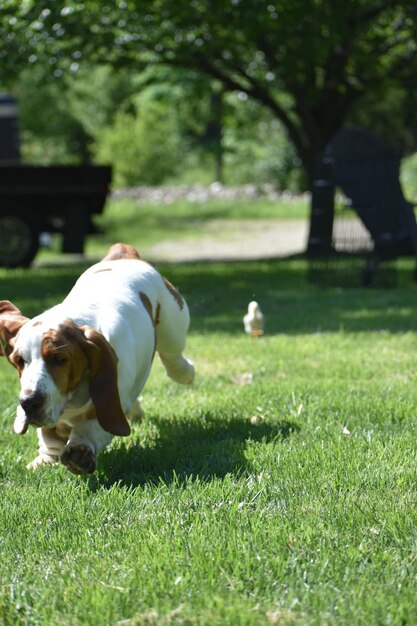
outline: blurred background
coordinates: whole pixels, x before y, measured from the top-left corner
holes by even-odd
[[[411,155],[417,150],[417,7],[413,1],[351,0],[328,2],[321,0],[224,0],[200,1],[166,0],[102,2],[86,1],[23,2],[7,0],[0,10],[0,91],[10,93],[18,102],[22,163],[36,165],[103,163],[113,165],[113,187],[221,182],[230,185],[270,183],[282,190],[303,191],[310,187],[314,156],[343,125],[360,124],[379,135],[402,153],[405,190],[414,193],[417,159]]]

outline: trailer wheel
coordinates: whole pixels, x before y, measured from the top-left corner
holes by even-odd
[[[4,211],[0,214],[0,266],[10,268],[29,266],[39,249],[39,229],[35,221],[29,213],[23,210],[15,209],[11,209],[10,212]]]

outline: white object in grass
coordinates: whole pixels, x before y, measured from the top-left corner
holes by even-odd
[[[244,329],[247,334],[258,337],[264,335],[264,316],[260,308],[259,304],[255,301],[251,301],[248,306],[248,311],[243,318]]]

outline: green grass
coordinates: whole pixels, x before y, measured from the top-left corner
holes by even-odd
[[[185,294],[193,317],[186,353],[196,363],[197,379],[193,388],[177,386],[166,377],[157,358],[143,396],[145,419],[134,426],[130,438],[117,438],[101,456],[96,474],[79,478],[58,467],[29,472],[24,467],[36,454],[35,431],[20,438],[11,431],[19,384],[14,370],[0,358],[1,411],[0,500],[0,624],[38,626],[245,625],[415,625],[417,610],[417,446],[416,323],[417,293],[409,260],[398,263],[397,289],[319,289],[309,285],[307,261],[298,258],[278,261],[165,265],[158,268]],[[63,298],[83,266],[40,267],[35,270],[0,271],[0,297],[12,300],[30,317]],[[266,336],[254,340],[243,333],[242,316],[249,300],[258,299],[267,318]],[[113,207],[106,217],[123,239],[141,247],[143,233],[140,226]],[[181,236],[195,209],[175,206],[169,236]],[[151,208],[145,210],[149,241],[164,227],[168,206],[153,221]],[[241,206],[229,211],[234,219],[254,216]],[[99,254],[108,246],[104,237],[92,243]],[[203,207],[203,220],[211,220],[213,207]]]
[[[254,219],[272,220],[279,219],[307,219],[309,212],[308,202],[304,199],[282,200],[278,201],[265,198],[252,199],[239,199],[235,201],[213,199],[206,202],[193,202],[185,200],[178,200],[170,204],[156,204],[138,202],[128,198],[114,200],[109,200],[102,215],[95,216],[94,220],[96,225],[103,234],[87,237],[85,251],[91,257],[99,257],[106,251],[110,244],[116,241],[131,241],[143,254],[147,248],[159,243],[172,240],[185,242],[191,238],[195,241],[199,237],[203,238],[211,226],[211,236],[215,231],[221,236],[221,220],[228,224],[247,219],[247,229]],[[50,249],[41,249],[36,261],[51,263],[55,261],[60,254],[61,238],[54,235]]]
[[[133,239],[140,241],[142,246],[150,245],[159,242],[175,233],[176,238],[184,238],[198,235],[203,227],[214,220],[225,219],[229,220],[256,219],[262,218],[267,219],[285,218],[290,217],[297,218],[308,217],[308,202],[301,200],[276,201],[263,198],[255,200],[249,200],[243,199],[232,202],[225,200],[212,200],[205,202],[191,202],[184,200],[179,200],[170,204],[161,204],[139,203],[127,198],[111,201],[103,214],[97,221],[102,228],[116,239],[124,237],[126,232],[131,233],[133,228]]]

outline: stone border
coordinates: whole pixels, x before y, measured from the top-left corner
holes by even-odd
[[[282,191],[270,184],[258,186],[250,184],[240,186],[232,187],[225,186],[220,183],[216,182],[208,186],[200,185],[188,185],[160,187],[149,187],[145,186],[130,188],[115,189],[111,194],[111,199],[129,198],[141,203],[161,204],[159,203],[169,204],[182,199],[191,202],[204,203],[211,199],[230,200],[245,199],[254,200],[263,198],[268,200],[299,201],[308,201],[310,197],[310,193],[298,194],[287,191]]]

